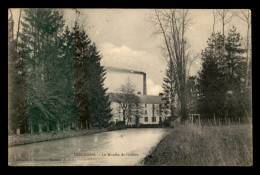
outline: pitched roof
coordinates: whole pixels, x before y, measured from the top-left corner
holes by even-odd
[[[134,94],[138,97],[139,97],[141,103],[154,104],[162,104],[163,102],[160,96],[146,95]],[[116,93],[110,93],[108,94],[109,96],[110,101],[115,102],[117,102],[116,97],[115,99]]]

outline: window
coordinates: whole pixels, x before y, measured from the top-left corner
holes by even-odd
[[[145,110],[145,114],[147,114],[147,110]]]
[[[156,117],[152,117],[152,122],[156,122]]]
[[[145,102],[145,107],[146,109],[147,105]]]
[[[116,123],[118,123],[118,119],[116,119]]]
[[[148,122],[148,117],[145,117],[145,122]]]
[[[132,120],[132,117],[129,117],[129,121],[131,124]]]

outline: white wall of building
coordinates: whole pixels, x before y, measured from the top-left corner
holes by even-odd
[[[115,102],[111,102],[111,106],[112,112],[111,112],[113,116],[110,121],[110,122],[114,122],[116,123],[118,121],[123,121],[123,112],[119,104]]]
[[[141,104],[143,109],[143,113],[142,117],[139,118],[139,123],[142,124],[159,124],[160,118],[160,117],[157,110],[159,106],[159,104],[154,104],[154,113],[153,110],[153,104],[146,104],[146,106],[143,102],[143,104]],[[112,112],[113,116],[110,121],[112,121],[116,123],[118,121],[123,121],[123,112],[119,104],[115,102],[112,102],[111,104]],[[136,123],[135,118],[136,120],[135,116],[131,116],[131,118],[129,122],[128,121],[128,125],[135,125]],[[155,117],[155,121],[153,121],[153,117]],[[148,120],[148,121],[145,120],[146,116]]]

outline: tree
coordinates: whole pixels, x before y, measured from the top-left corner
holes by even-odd
[[[62,56],[62,62],[60,62],[59,67],[61,67],[60,75],[59,75],[62,80],[63,80],[62,85],[63,83],[62,90],[63,94],[64,92],[64,100],[66,103],[66,108],[63,108],[60,112],[59,110],[60,119],[58,123],[56,124],[61,125],[59,124],[60,122],[63,126],[64,123],[72,124],[76,124],[77,120],[77,113],[75,99],[75,89],[74,85],[75,81],[74,68],[74,52],[73,41],[73,37],[71,32],[67,26],[61,38],[60,43],[60,49],[63,55]]]
[[[251,70],[251,65],[250,67],[251,61],[251,42],[250,37],[251,21],[251,14],[249,9],[240,9],[240,14],[242,15],[240,15],[236,13],[235,15],[243,21],[247,23],[247,29],[246,44],[247,48],[246,46],[247,58],[247,74],[246,83],[246,87],[250,87],[251,82],[250,84],[251,79],[250,74],[252,73]]]
[[[222,35],[225,39],[225,25],[229,23],[231,20],[233,16],[233,14],[229,12],[231,11],[228,9],[218,9],[217,11],[216,9],[217,15],[220,19],[222,24]],[[223,40],[223,48],[222,46],[223,52],[223,56],[225,53],[225,40]]]
[[[123,84],[121,86],[118,93],[113,94],[113,97],[115,100],[120,106],[123,111],[123,120],[125,125],[128,125],[129,119],[132,116],[134,116],[138,118],[141,116],[142,112],[142,107],[140,104],[140,98],[133,92],[135,92],[135,88],[129,78],[128,78],[126,82]]]
[[[79,25],[76,21],[72,31],[73,41],[72,46],[73,44],[74,58],[73,56],[74,60],[75,82],[75,86],[76,96],[75,102],[77,107],[78,123],[78,127],[82,129],[90,128],[90,113],[89,100],[89,96],[88,91],[89,91],[87,70],[88,70],[87,62],[87,58],[89,57],[90,50],[90,46],[91,42],[88,36],[85,32]]]
[[[89,103],[88,101],[90,112],[90,120],[91,126],[94,126],[103,127],[107,126],[108,122],[111,118],[112,117],[111,112],[109,97],[106,94],[107,88],[104,88],[104,84],[106,73],[104,67],[100,65],[100,62],[102,58],[97,49],[96,45],[94,43],[90,45],[88,58],[86,59],[88,68],[87,71],[87,75],[88,95]]]
[[[246,107],[249,114],[252,114],[252,103],[251,105],[252,97],[252,89],[251,85],[252,81],[252,61],[251,46],[252,42],[251,44],[251,11],[248,9],[242,9],[234,11],[233,10],[233,14],[237,17],[242,21],[246,23],[247,25],[246,45],[247,61],[247,65],[246,84],[245,82],[246,89],[244,94],[248,97],[247,102],[247,107]]]
[[[164,91],[162,100],[164,101],[163,105],[162,106],[163,111],[166,116],[174,117],[174,114],[175,110],[176,110],[174,105],[176,93],[176,87],[175,74],[174,76],[175,71],[172,69],[174,68],[172,60],[169,60],[165,75],[165,76],[163,79],[164,83],[163,84],[163,91]]]
[[[97,49],[96,43],[92,43],[83,26],[79,26],[78,20],[76,20],[73,30],[72,34],[73,42],[72,41],[73,50],[75,77],[75,81],[76,99],[77,109],[79,124],[79,128],[83,129],[93,127],[107,127],[108,123],[112,116],[110,112],[111,112],[109,98],[106,94],[107,88],[104,88],[104,84],[106,73],[104,67],[100,63],[102,57]]]
[[[12,72],[16,71],[13,67],[17,68],[18,73],[14,82],[9,81],[13,86],[19,88],[16,93],[21,93],[21,98],[24,95],[25,102],[17,100],[17,98],[10,98],[17,101],[20,104],[25,104],[18,107],[26,111],[26,105],[28,116],[23,114],[21,111],[13,114],[19,114],[24,117],[20,119],[16,116],[14,121],[23,121],[23,127],[26,128],[28,123],[30,132],[52,131],[51,130],[70,128],[73,123],[78,122],[79,128],[85,129],[90,127],[91,124],[98,122],[100,127],[104,125],[111,118],[110,111],[111,113],[110,104],[104,86],[105,74],[105,70],[100,64],[101,57],[95,45],[91,43],[90,39],[83,29],[79,27],[77,20],[71,32],[68,27],[64,28],[63,10],[49,9],[24,9],[22,19],[21,17],[22,11],[20,11],[17,38],[14,40],[12,13],[10,13],[9,24],[9,32],[8,36],[10,45],[9,52],[11,56],[10,62],[16,64],[10,64],[12,68]],[[20,82],[21,86],[15,85],[16,81]],[[18,31],[21,23],[22,32]],[[12,102],[10,106],[18,105]],[[20,77],[24,76],[24,82]],[[90,110],[93,112],[90,116]]]
[[[235,27],[229,31],[228,37],[224,38],[220,33],[215,34],[217,35],[212,34],[208,41],[208,45],[206,49],[202,52],[202,69],[199,75],[200,106],[199,107],[200,112],[206,114],[216,114],[217,117],[244,117],[244,109],[243,94],[243,84],[245,83],[246,69],[246,60],[244,56],[243,58],[244,49],[241,48],[241,39],[239,33],[237,33]],[[223,44],[223,40],[225,40],[225,53],[223,56]]]
[[[198,102],[198,95],[199,93],[197,81],[197,77],[195,76],[189,76],[187,79],[187,89],[186,87],[187,93],[186,91],[187,95],[187,109],[189,113],[196,113],[198,112],[197,108]]]
[[[66,116],[66,98],[65,97],[63,85],[64,77],[62,77],[63,73],[63,52],[61,49],[61,43],[64,24],[63,15],[61,10],[47,9],[24,9],[23,21],[21,22],[23,30],[21,34],[21,45],[23,58],[25,59],[26,71],[27,96],[28,116],[31,133],[35,129],[39,131],[43,130],[48,131],[53,130],[60,119],[60,111],[65,111],[64,113]]]
[[[18,48],[19,35],[17,33],[17,36],[15,40],[14,37],[14,24],[12,12],[12,9],[9,9],[8,28],[8,95],[9,99],[8,100],[8,107],[9,119],[8,123],[9,133],[15,133],[16,131],[19,133],[26,133],[28,129],[27,123],[26,100],[26,93],[25,78],[24,63],[24,59],[22,58],[20,50]],[[21,22],[18,22],[18,32],[19,34],[19,23]],[[21,9],[20,12],[19,19],[21,15]]]
[[[229,109],[226,114],[232,117],[239,116],[245,116],[245,108],[247,101],[247,99],[245,95],[246,89],[247,67],[247,58],[243,56],[246,51],[246,49],[242,48],[241,40],[240,34],[236,32],[236,28],[234,27],[230,30],[226,43],[226,48],[227,54],[226,59],[228,70],[229,70],[227,74],[228,92],[226,93],[229,93],[227,107]]]
[[[12,37],[13,33],[13,20],[12,13],[9,9],[10,13],[8,15],[8,134],[11,134],[13,129],[14,117],[13,103],[13,97],[11,97],[14,91],[13,90],[13,84],[14,84],[12,80],[14,80],[13,76],[14,72],[14,62],[13,58],[15,58],[12,56],[13,44],[12,45],[13,39]]]
[[[178,100],[180,104],[182,120],[186,120],[187,118],[186,92],[186,72],[187,74],[186,64],[188,59],[187,46],[187,41],[185,38],[185,33],[188,27],[191,23],[190,13],[189,10],[181,9],[171,9],[169,10],[155,10],[154,20],[153,18],[152,21],[157,28],[155,32],[156,35],[162,35],[165,43],[166,48],[168,55],[168,60],[172,60],[172,64],[175,76],[174,80],[176,84],[176,89]]]
[[[18,22],[18,26],[16,40],[16,52],[18,48],[18,44],[19,42],[18,39],[19,41],[20,29],[21,19],[22,13],[22,9],[20,9]]]
[[[208,44],[207,48],[203,51],[202,52],[202,69],[199,75],[200,97],[200,101],[199,112],[203,114],[214,114],[214,112],[217,116],[221,116],[222,114],[224,104],[223,103],[223,95],[226,90],[225,83],[223,77],[223,71],[219,68],[220,63],[218,60],[221,54],[222,50],[222,37],[219,32],[215,35],[211,35],[211,36],[208,40]],[[218,45],[215,47],[215,43],[216,44]],[[215,50],[216,49],[213,48],[219,48]],[[216,53],[213,52],[216,51]]]

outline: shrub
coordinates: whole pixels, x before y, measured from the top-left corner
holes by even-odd
[[[125,128],[125,124],[124,121],[120,121],[116,123],[116,128],[119,129],[124,129]]]

